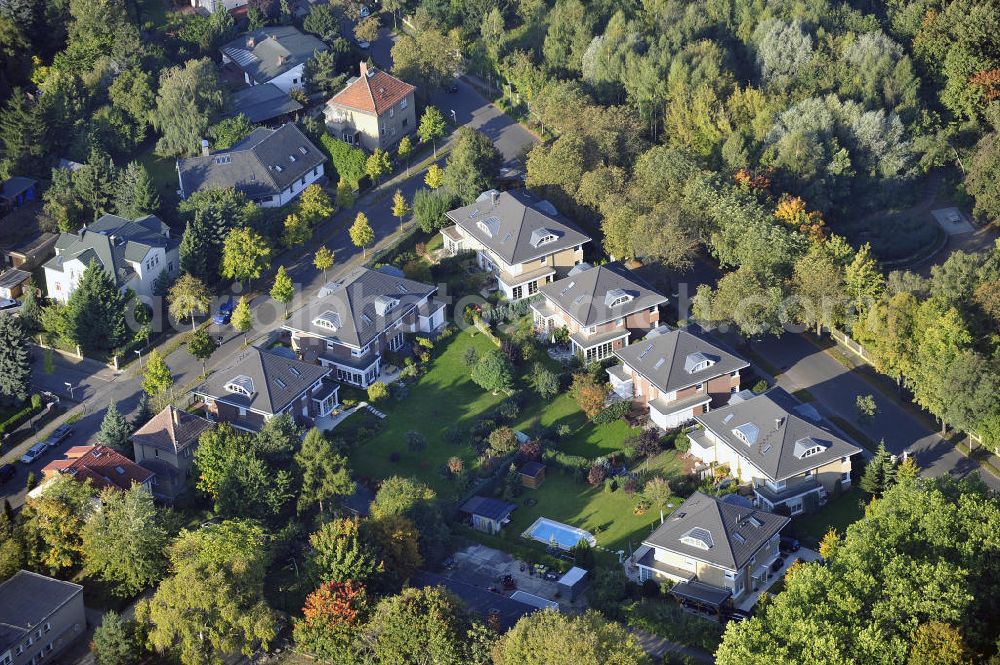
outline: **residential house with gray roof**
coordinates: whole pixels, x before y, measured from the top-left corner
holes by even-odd
[[[96,262],[115,282],[123,293],[129,289],[141,297],[153,296],[153,285],[163,272],[172,277],[179,273],[179,242],[171,237],[169,227],[156,216],[150,215],[134,220],[108,214],[75,232],[61,233],[55,243],[55,256],[44,264],[48,297],[66,303],[77,285],[84,271],[92,262]]]
[[[213,426],[210,421],[197,415],[170,405],[141,426],[131,437],[135,461],[141,466],[156,473],[157,482],[152,488],[153,495],[162,500],[171,501],[186,489],[189,473],[200,435]]]
[[[535,197],[524,189],[502,192],[490,190],[480,195],[474,203],[448,212],[447,216],[455,224],[441,230],[445,249],[453,254],[464,251],[475,251],[479,267],[496,274],[499,289],[508,300],[517,300],[535,295],[541,287],[559,277],[566,276],[573,267],[583,262],[583,245],[592,240],[557,211],[550,202]]]
[[[612,356],[613,352],[628,345],[631,338],[639,338],[657,327],[659,322],[659,307],[667,302],[667,298],[654,290],[641,278],[618,262],[596,267],[582,262],[572,268],[566,278],[539,287],[542,298],[531,304],[536,330],[549,336],[566,327],[573,351],[586,362],[596,362]]]
[[[334,370],[336,380],[364,388],[377,381],[382,372],[385,353],[402,351],[407,333],[431,333],[445,324],[445,304],[434,298],[436,287],[400,277],[389,271],[358,268],[339,281],[328,283],[308,305],[293,313],[283,327],[291,332],[293,347],[303,360],[319,363]]]
[[[749,367],[749,363],[700,335],[682,329],[670,329],[663,326],[651,332],[641,341],[615,350],[614,355],[622,362],[607,369],[612,388],[617,395],[649,409],[650,420],[659,428],[666,430],[681,426],[714,407],[725,405],[733,394],[740,390],[740,371]]]
[[[210,153],[205,143],[202,156],[178,159],[176,163],[181,198],[186,198],[200,190],[234,188],[242,192],[252,201],[263,207],[281,207],[293,200],[308,186],[323,177],[326,157],[292,122],[277,129],[259,127],[242,140],[228,149]]]
[[[246,116],[250,122],[256,124],[267,123],[273,125],[294,120],[303,106],[271,82],[239,90],[231,95],[227,117],[242,115]]]
[[[291,89],[303,87],[303,67],[306,61],[319,51],[326,51],[329,47],[321,40],[312,34],[304,33],[294,26],[267,26],[244,34],[221,47],[223,66],[237,68],[243,75],[244,81],[250,86],[271,83],[287,94]]]
[[[237,429],[253,432],[259,431],[266,421],[282,413],[289,413],[296,422],[311,427],[316,419],[330,415],[339,404],[339,385],[330,379],[331,369],[255,347],[249,347],[240,353],[229,367],[217,370],[203,383],[191,392],[204,401],[207,418],[212,421],[227,422]]]
[[[59,662],[58,657],[63,651],[86,633],[86,621],[83,598],[83,586],[59,580],[32,572],[21,570],[0,584],[0,665],[36,665],[41,662]]]
[[[650,535],[632,557],[639,570],[640,580],[663,579],[676,582],[670,593],[716,609],[732,601],[737,601],[752,592],[766,580],[770,564],[779,556],[780,532],[791,520],[765,510],[737,506],[696,491]]]
[[[851,486],[851,458],[861,453],[861,449],[814,422],[796,414],[796,400],[781,388],[775,388],[765,393],[697,416],[695,419],[702,428],[689,433],[692,455],[707,463],[728,466],[732,475],[743,482],[752,484],[757,504],[772,510],[784,505],[792,516],[822,505],[830,494],[842,492]]]

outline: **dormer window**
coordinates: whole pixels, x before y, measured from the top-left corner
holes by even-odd
[[[500,224],[501,220],[495,216],[490,216],[477,222],[477,227],[485,234],[489,237],[492,238],[496,237],[499,232]]]
[[[633,296],[622,289],[611,289],[606,293],[605,300],[606,307],[615,307],[626,303],[632,300]]]
[[[254,384],[252,379],[245,375],[239,375],[230,380],[224,387],[228,392],[245,396],[246,397],[251,397],[254,393]]]
[[[313,325],[336,332],[341,326],[341,320],[338,313],[328,310],[316,318],[312,321]]]
[[[694,527],[684,534],[680,539],[682,543],[704,550],[708,550],[714,547],[714,541],[710,531],[701,527]]]
[[[796,441],[794,447],[794,454],[796,458],[803,459],[818,454],[827,448],[826,444],[812,437],[803,437]]]
[[[390,312],[395,307],[400,303],[397,299],[387,296],[382,295],[375,297],[374,304],[376,312],[379,316],[384,316]]]
[[[695,352],[688,355],[685,360],[685,371],[690,374],[698,373],[707,369],[715,364],[716,359],[702,352]]]
[[[759,428],[752,423],[746,423],[732,429],[732,433],[734,436],[745,444],[752,445],[756,443],[759,433]]]
[[[534,247],[537,248],[542,245],[553,242],[558,238],[555,232],[544,228],[532,230],[529,243]]]

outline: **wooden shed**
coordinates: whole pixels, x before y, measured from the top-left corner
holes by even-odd
[[[518,471],[522,485],[529,488],[538,488],[543,482],[545,478],[545,472],[546,466],[540,462],[534,461],[528,461]]]

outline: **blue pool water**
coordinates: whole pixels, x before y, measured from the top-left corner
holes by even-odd
[[[538,518],[523,535],[546,544],[554,543],[562,549],[569,549],[576,546],[582,539],[593,547],[597,544],[594,536],[588,532],[568,525],[544,518]]]

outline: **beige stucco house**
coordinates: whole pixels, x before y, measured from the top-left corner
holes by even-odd
[[[717,609],[731,601],[737,601],[753,591],[767,579],[768,567],[779,555],[780,531],[790,522],[789,518],[763,510],[743,507],[696,491],[648,537],[634,556],[641,580],[660,579],[676,582],[671,591],[675,596]]]
[[[851,485],[851,458],[861,453],[861,449],[795,412],[801,405],[784,390],[776,388],[766,392],[695,417],[701,428],[690,433],[691,454],[707,463],[728,466],[732,475],[743,483],[752,483],[757,504],[771,510],[784,505],[793,516],[825,503],[829,495],[848,489]]]
[[[568,274],[573,267],[583,262],[583,245],[592,240],[558,212],[550,202],[535,197],[524,189],[502,192],[490,190],[480,195],[474,203],[448,212],[447,216],[455,224],[441,230],[445,249],[452,254],[464,251],[475,251],[479,267],[496,274],[498,288],[508,300],[517,300],[535,295],[543,285]]]
[[[360,146],[371,153],[377,148],[386,149],[396,144],[405,136],[416,131],[416,119],[414,93],[417,88],[363,62],[360,65],[360,75],[350,80],[345,87],[328,101],[324,109],[324,115],[327,126],[334,136],[351,145]]]

